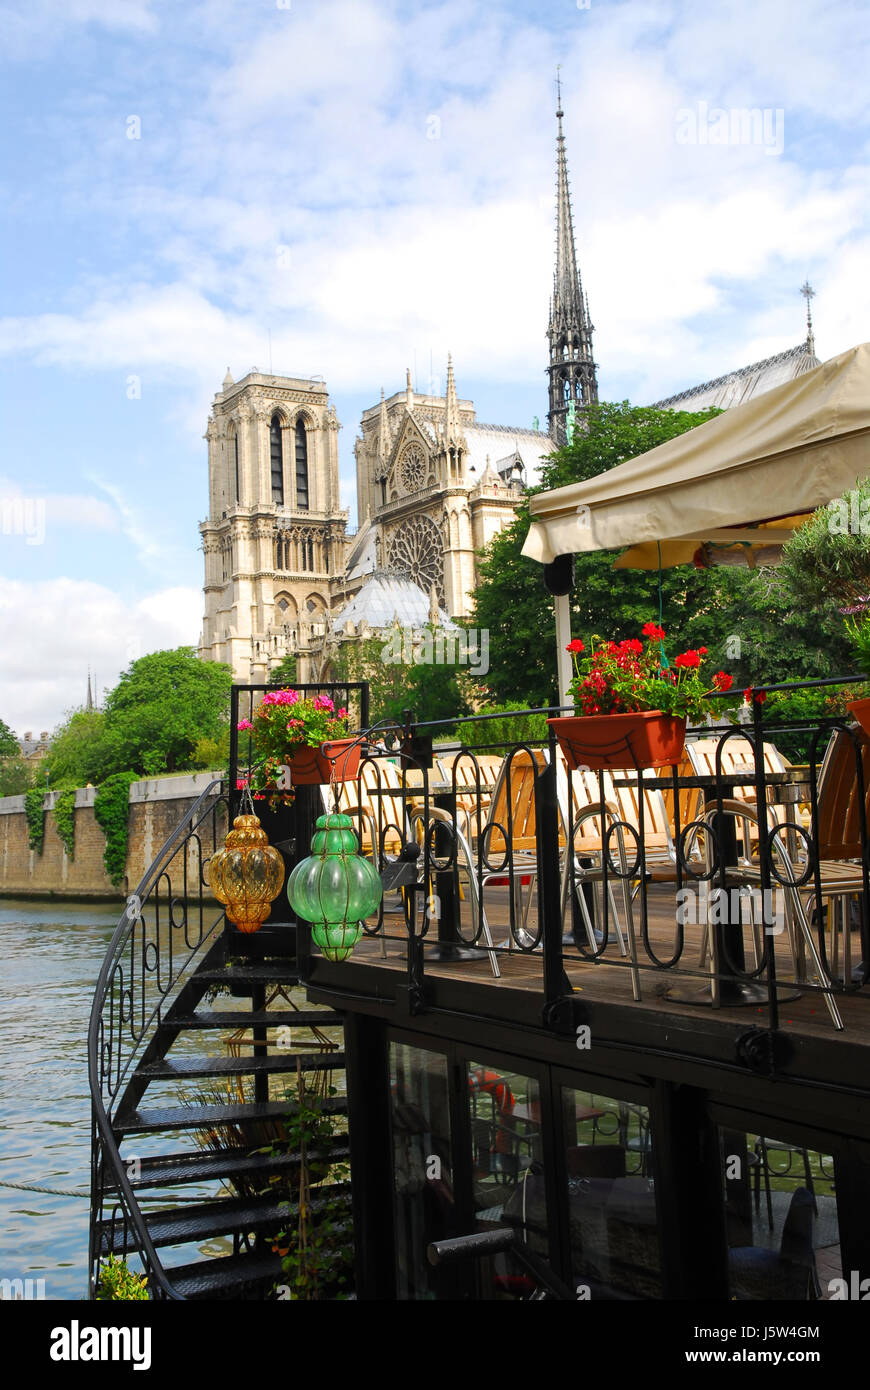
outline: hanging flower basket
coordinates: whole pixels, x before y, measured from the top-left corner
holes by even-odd
[[[291,770],[292,785],[328,784],[332,780],[341,781],[354,780],[358,773],[362,746],[358,740],[332,740],[324,745],[326,751],[306,745],[298,746],[288,758],[287,763]]]
[[[549,718],[570,769],[586,768],[591,770],[660,767],[679,763],[685,743],[686,719],[654,710],[627,713]]]
[[[345,708],[335,709],[333,700],[324,693],[305,699],[294,689],[266,692],[251,719],[243,719],[238,725],[239,732],[249,732],[252,751],[251,764],[245,783],[251,790],[255,801],[266,799],[273,810],[293,804],[295,786],[351,780],[357,777],[361,753],[361,743],[348,737],[349,714]]]
[[[870,698],[863,698],[858,700],[847,702],[846,706],[854,718],[860,725],[863,730],[870,735]]]
[[[687,717],[699,721],[712,711],[721,717],[726,707],[715,698],[732,690],[733,678],[723,670],[714,674],[710,689],[700,673],[708,648],[689,649],[669,661],[663,645],[665,634],[661,626],[650,620],[642,629],[646,644],[637,637],[616,642],[593,637],[589,649],[580,638],[566,645],[573,658],[575,674],[567,692],[583,713],[573,716],[549,719],[571,769],[624,769],[671,766],[679,762],[684,748]]]

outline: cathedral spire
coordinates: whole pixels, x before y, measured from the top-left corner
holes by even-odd
[[[95,706],[92,692],[90,667],[88,668],[86,704],[85,709],[89,712],[94,710]]]
[[[447,367],[446,402],[445,415],[445,442],[449,444],[456,444],[462,442],[462,430],[451,355],[448,352]]]
[[[412,385],[410,367],[406,368],[406,404],[409,411],[413,413],[414,407],[414,394]]]
[[[389,448],[389,432],[384,389],[382,386],[379,409],[378,440],[378,456],[382,463],[386,461]]]
[[[810,285],[807,278],[801,288],[801,294],[806,298],[807,314],[807,337],[806,341],[807,353],[812,356],[815,356],[815,348],[811,306],[811,299],[815,296],[815,292]]]
[[[566,442],[566,417],[569,404],[573,401],[575,409],[597,401],[598,397],[595,365],[592,354],[592,327],[577,265],[564,133],[560,78],[557,71],[557,104],[556,261],[548,331],[549,345],[549,431],[555,442],[560,445]]]

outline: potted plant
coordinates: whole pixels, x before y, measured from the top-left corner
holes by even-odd
[[[566,647],[573,657],[575,674],[568,691],[580,713],[550,720],[570,767],[595,769],[663,766],[678,763],[684,746],[687,717],[697,722],[713,711],[722,713],[722,704],[709,698],[715,693],[730,691],[734,679],[722,670],[713,676],[710,688],[700,673],[707,653],[706,647],[687,650],[669,661],[664,648],[664,629],[650,621],[642,628],[646,643],[634,638],[618,642],[592,637],[588,651],[585,642],[577,638]]]
[[[780,571],[790,590],[799,601],[809,604],[834,602],[845,619],[845,629],[857,668],[864,675],[870,676],[870,481],[869,477],[856,481],[855,487],[816,510],[783,547]],[[870,697],[846,701],[846,707],[866,731],[870,734]]]
[[[249,731],[254,755],[248,781],[254,800],[268,799],[272,808],[292,802],[294,785],[350,780],[357,775],[362,746],[348,735],[348,717],[346,708],[335,709],[333,699],[323,694],[304,698],[292,689],[266,692],[250,720],[244,718],[238,725],[239,731]]]
[[[854,661],[861,673],[870,677],[870,614],[865,610],[860,617],[853,617],[846,621],[846,632],[852,644]],[[847,702],[847,708],[864,730],[870,735],[870,696]]]

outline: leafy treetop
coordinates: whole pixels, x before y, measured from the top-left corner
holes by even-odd
[[[634,570],[613,571],[614,552],[594,552],[576,557],[576,584],[571,596],[573,631],[582,637],[601,632],[616,640],[631,638],[649,620],[659,621],[660,600],[662,626],[683,646],[709,649],[711,662],[732,675],[737,686],[826,675],[849,667],[848,644],[834,605],[821,603],[811,609],[797,600],[778,571],[678,566],[658,573]],[[542,566],[520,554],[531,523],[527,502],[519,508],[514,522],[495,537],[479,561],[473,625],[490,630],[490,667],[484,694],[499,701],[519,700],[537,706],[555,702],[556,654],[552,599],[542,585]],[[706,421],[718,412],[689,413],[633,407],[624,403],[589,406],[571,444],[551,455],[542,468],[542,490],[591,478]]]

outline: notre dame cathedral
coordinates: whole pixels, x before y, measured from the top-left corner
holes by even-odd
[[[350,534],[339,500],[338,420],[322,378],[289,378],[252,371],[236,383],[228,370],[208,421],[209,518],[200,525],[205,562],[205,612],[199,656],[232,664],[237,682],[262,683],[285,654],[296,654],[299,681],[325,679],[340,645],[398,625],[418,629],[431,620],[446,625],[469,614],[476,585],[476,554],[511,520],[527,486],[536,481],[541,460],[570,436],[577,412],[598,399],[590,317],[577,266],[560,97],[557,103],[556,263],[549,317],[549,431],[477,422],[473,403],[459,397],[449,356],[444,396],[418,393],[407,371],[405,387],[364,411],[355,448],[359,530]],[[736,404],[816,365],[809,308],[810,287],[806,285],[808,320],[807,343],[656,404],[684,410]]]

